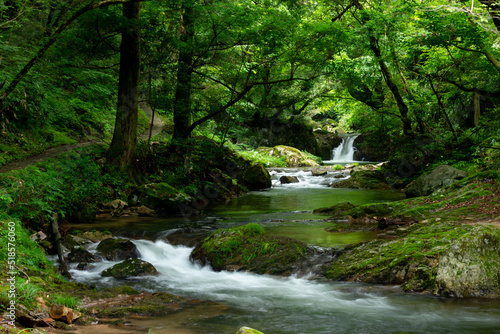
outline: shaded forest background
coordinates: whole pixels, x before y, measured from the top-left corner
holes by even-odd
[[[311,130],[324,128],[325,120],[329,120],[330,129],[361,132],[369,147],[384,148],[386,157],[405,157],[419,165],[418,159],[443,159],[466,168],[485,166],[498,168],[499,34],[498,1],[322,1],[312,2],[284,1],[85,1],[0,1],[0,42],[1,164],[19,159],[53,146],[98,138],[110,143],[116,120],[124,119],[120,103],[135,110],[137,101],[146,102],[168,122],[161,141],[182,140],[201,135],[240,150],[276,144],[276,139],[293,132],[307,139]],[[119,86],[132,76],[130,63],[120,66],[120,59],[135,46],[139,76],[125,94],[119,95]],[[140,111],[139,116],[129,115],[141,131],[147,127],[147,121]],[[135,151],[135,127],[126,137],[132,141],[126,147]],[[135,6],[136,18],[126,13]],[[136,33],[136,41],[122,37]],[[316,154],[314,147],[298,147]],[[120,68],[130,72],[120,74]]]

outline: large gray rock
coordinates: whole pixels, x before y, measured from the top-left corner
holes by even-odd
[[[496,298],[500,298],[500,282],[499,278],[500,262],[500,234],[498,230],[486,231],[477,227],[477,230],[472,232],[468,238],[464,238],[460,243],[454,245],[439,261],[436,277],[435,294],[454,297],[475,297]]]
[[[467,173],[463,171],[457,169],[446,165],[441,165],[431,172],[431,173],[423,175],[419,177],[407,186],[405,193],[408,198],[424,196],[430,195],[434,192],[457,181],[466,177]]]

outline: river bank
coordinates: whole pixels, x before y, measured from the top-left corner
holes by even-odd
[[[458,236],[483,235],[486,230],[466,229],[443,221],[445,214],[436,209],[436,203],[447,205],[453,202],[457,209],[464,209],[476,195],[475,191],[481,192],[482,196],[494,196],[493,182],[475,182],[485,179],[485,175],[461,181],[462,186],[451,187],[460,193],[442,193],[437,197],[403,200],[401,192],[388,190],[354,190],[326,187],[326,183],[335,181],[335,175],[343,175],[347,172],[326,167],[326,174],[315,176],[310,169],[295,171],[300,182],[289,184],[280,183],[278,176],[287,171],[271,170],[272,190],[253,192],[233,200],[228,204],[213,202],[205,215],[166,220],[159,217],[141,218],[127,217],[126,209],[115,217],[101,218],[91,225],[91,229],[111,230],[111,235],[125,237],[137,244],[143,260],[149,260],[159,270],[159,276],[128,280],[125,284],[133,284],[132,290],[114,291],[111,296],[104,298],[106,288],[125,283],[117,279],[103,280],[100,273],[115,264],[109,261],[96,264],[87,269],[77,269],[78,262],[69,267],[77,281],[95,285],[99,292],[91,293],[81,286],[55,279],[57,286],[44,283],[45,288],[60,291],[73,291],[71,297],[85,300],[84,304],[70,304],[84,314],[94,314],[100,317],[121,316],[116,325],[127,323],[127,319],[135,314],[152,319],[152,315],[165,319],[207,304],[194,301],[198,299],[211,301],[221,306],[215,316],[206,318],[201,322],[210,324],[209,329],[193,327],[192,333],[220,333],[222,328],[216,324],[221,317],[227,318],[223,332],[236,333],[235,316],[255,306],[252,301],[256,295],[262,309],[288,317],[299,316],[290,310],[302,305],[321,301],[321,291],[335,291],[334,295],[341,292],[341,297],[335,303],[346,306],[345,302],[356,297],[377,305],[384,299],[397,306],[400,291],[432,291],[427,284],[435,268],[425,261],[437,256],[444,256],[446,250],[453,246]],[[320,261],[325,270],[324,276],[335,279],[376,283],[400,284],[402,288],[368,287],[351,283],[314,283],[308,279],[291,277],[280,283],[280,278],[251,274],[239,271],[249,268],[235,263],[230,263],[232,272],[213,272],[209,266],[202,267],[191,262],[189,257],[195,244],[218,228],[242,225],[249,222],[260,222],[272,237],[282,235],[300,239],[306,244],[338,245],[342,251],[322,252],[333,261]],[[428,266],[430,275],[418,277],[420,286],[413,280],[411,285],[401,272],[410,273],[411,264],[402,244],[418,244],[421,240],[442,233],[440,239],[449,241],[439,254],[429,242],[415,254],[425,259],[416,268]],[[349,214],[327,218],[311,211],[319,206],[340,203],[345,200],[354,202],[349,208]],[[259,311],[259,321],[252,321],[250,316],[246,318],[246,323],[238,323],[273,332],[284,324],[265,325],[270,320]],[[308,297],[271,306],[269,298],[282,299],[284,293],[293,295],[302,290],[308,291]],[[320,314],[341,312],[329,296]],[[309,310],[302,320],[306,325],[319,315],[318,308]],[[402,223],[389,227],[381,227],[382,219],[403,218]],[[442,289],[437,294],[447,296],[487,296],[473,293],[459,295]],[[296,321],[290,323],[291,333],[307,329]],[[382,246],[391,242],[394,248],[403,251],[399,255]],[[272,252],[275,246],[270,239],[261,246]],[[408,219],[407,212],[418,212],[417,223]],[[373,260],[373,253],[387,254],[377,262]],[[121,303],[112,313],[110,304],[117,300]],[[30,277],[36,277],[38,270],[30,266]],[[164,310],[157,309],[155,300],[165,306]],[[259,268],[260,273],[267,273],[270,267]],[[387,261],[398,259],[393,266],[387,266]],[[447,328],[444,324],[437,324],[431,321],[432,326]],[[194,279],[185,288],[187,276]],[[180,270],[180,275],[173,280],[172,274]],[[301,261],[313,267],[319,263]],[[456,233],[455,237],[448,236],[447,230]],[[416,207],[417,202],[431,207]],[[470,213],[479,213],[472,205]],[[334,264],[344,262],[340,270]],[[277,288],[277,294],[265,295]],[[71,230],[80,229],[86,225],[81,224]],[[345,328],[360,329],[352,324]],[[48,299],[47,304],[55,303],[54,299]],[[433,231],[423,231],[424,225]],[[105,301],[100,305],[95,303],[100,299]],[[280,274],[292,271],[285,268]],[[165,239],[174,244],[162,243]],[[365,321],[359,326],[369,326]],[[170,262],[169,266],[164,267],[164,262]],[[386,279],[393,276],[399,280]],[[486,220],[486,211],[481,213]],[[476,261],[470,256],[467,261]],[[152,254],[164,254],[159,257]],[[142,301],[149,302],[141,306]]]

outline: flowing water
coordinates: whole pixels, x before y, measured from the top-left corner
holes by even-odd
[[[132,238],[139,250],[142,259],[153,264],[160,271],[160,276],[131,279],[124,282],[100,276],[101,271],[117,263],[104,260],[88,271],[70,270],[77,281],[94,284],[100,288],[124,284],[151,291],[164,291],[200,300],[211,301],[164,317],[131,319],[131,323],[149,333],[234,334],[240,326],[254,327],[267,334],[362,333],[500,333],[500,303],[491,301],[442,299],[422,295],[401,293],[398,287],[393,287],[311,280],[297,277],[283,278],[239,272],[214,272],[208,267],[201,267],[188,260],[192,247],[170,244],[164,240],[174,231],[187,226],[194,231],[205,231],[252,222],[262,223],[270,233],[295,237],[311,244],[323,246],[336,246],[369,239],[375,235],[327,233],[323,230],[329,223],[322,217],[311,213],[312,209],[346,201],[358,204],[399,199],[403,196],[398,192],[337,189],[326,187],[323,183],[333,182],[335,174],[314,178],[307,172],[289,171],[272,172],[275,179],[282,174],[298,176],[300,183],[282,185],[274,180],[272,190],[251,193],[226,204],[213,204],[209,209],[210,215],[186,221],[182,219],[108,220],[101,225],[115,233]],[[88,250],[95,251],[96,245],[91,245]]]
[[[324,161],[329,164],[338,163],[350,163],[358,161],[354,159],[354,155],[357,149],[354,147],[354,143],[355,139],[360,135],[358,134],[343,134],[339,136],[342,140],[341,144],[332,150],[332,157],[330,161]]]

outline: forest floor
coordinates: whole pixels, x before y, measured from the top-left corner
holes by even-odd
[[[64,145],[51,148],[43,152],[22,160],[12,162],[0,167],[0,173],[5,173],[13,170],[17,170],[25,168],[30,165],[45,161],[66,152],[94,143],[103,143],[102,141],[92,140],[88,140],[74,144]],[[159,115],[155,114],[151,133],[151,137],[158,135],[162,130],[165,124]],[[149,105],[144,102],[140,102],[140,107],[148,118],[149,122],[151,122],[153,112]],[[149,126],[144,132],[138,135],[138,140],[147,140],[149,136],[150,128]]]

